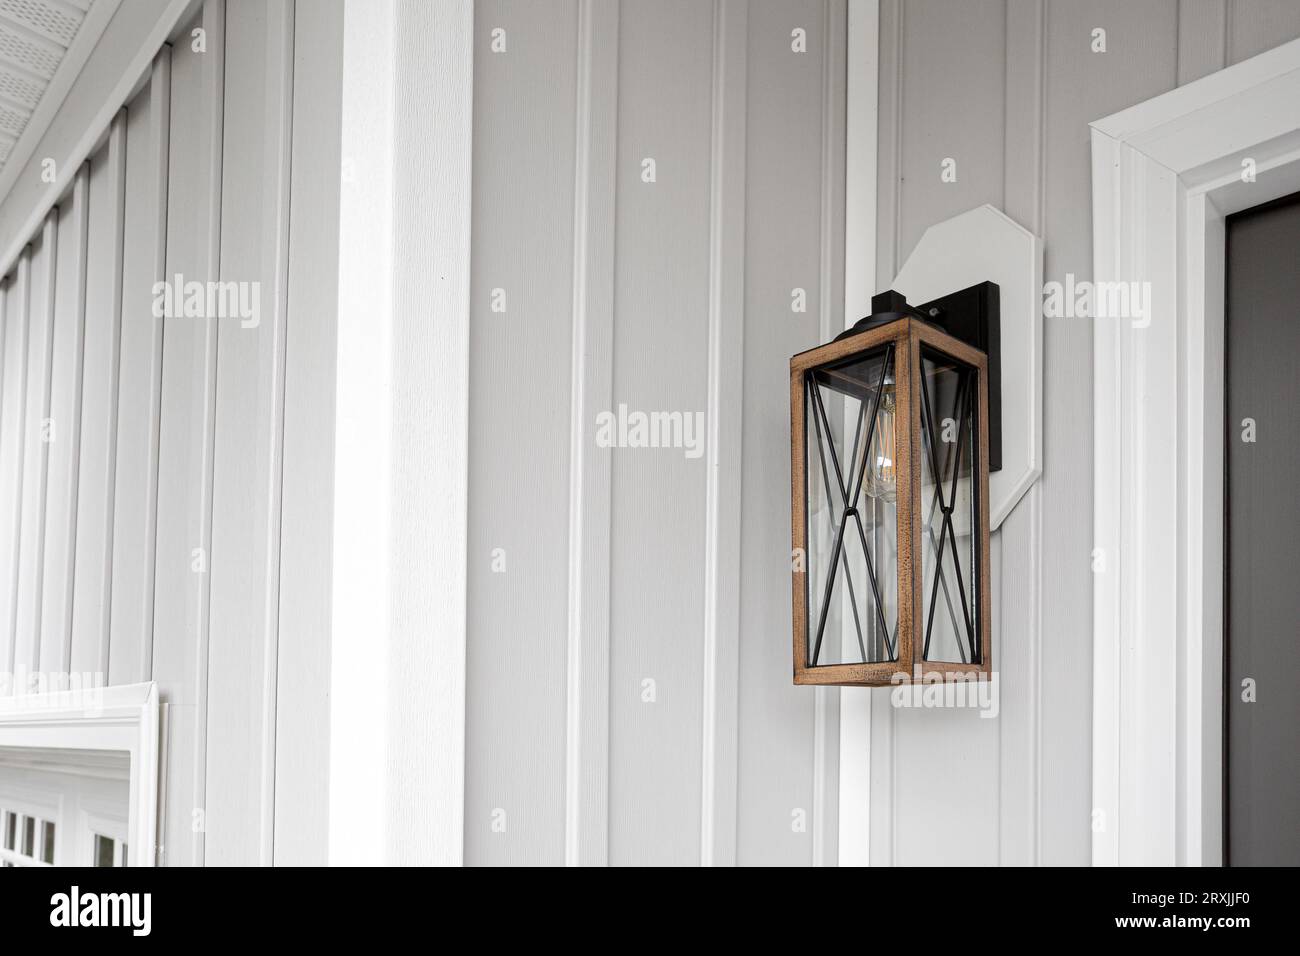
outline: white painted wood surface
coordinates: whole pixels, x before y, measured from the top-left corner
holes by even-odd
[[[1092,838],[1092,861],[1104,865],[1216,865],[1222,861],[1223,392],[1225,215],[1293,192],[1300,183],[1300,39],[1092,124],[1094,249],[1099,280],[1151,282],[1153,307],[1150,323],[1098,322],[1094,401],[1095,538],[1107,561],[1094,590],[1093,800],[1098,818]],[[1242,178],[1242,159],[1254,159],[1256,177]]]
[[[879,0],[849,0],[847,31],[847,84],[845,212],[845,286],[843,318],[846,328],[871,311],[871,298],[876,292],[876,239],[879,58]],[[864,866],[870,863],[871,815],[871,693],[840,691],[840,713],[838,819],[838,864],[842,866]]]
[[[288,234],[290,111],[292,107],[293,4],[281,1],[228,0],[225,27],[226,50],[220,228],[219,276],[226,282],[257,285],[246,293],[256,312],[217,319],[214,402],[210,633],[218,637],[208,647],[207,805],[211,807],[206,836],[208,859],[214,865],[252,860],[269,865],[273,857],[275,730],[279,622],[280,526],[286,314],[285,282]]]
[[[336,86],[343,55],[342,3],[332,2],[295,5],[293,123],[288,272],[288,335],[286,346],[283,471],[281,514],[280,609],[276,704],[275,859],[309,865],[328,861],[329,737],[320,730],[329,724],[330,680],[330,595],[332,543],[336,323],[327,319],[338,305],[340,150],[339,94]]]
[[[406,2],[343,10],[341,137],[344,178],[339,210],[338,362],[336,384],[329,786],[330,863],[456,863],[462,862],[465,747],[465,577],[468,398],[473,7],[467,2],[434,5]],[[370,820],[374,839],[356,840],[358,819]]]
[[[30,257],[25,251],[12,274],[6,278],[4,286],[3,379],[0,391],[0,487],[0,636],[0,666],[4,666],[7,679],[3,692],[12,693],[16,646],[15,631],[19,577],[18,564],[21,524],[23,466],[26,444],[24,435],[26,394],[27,336],[29,317]]]
[[[44,564],[41,595],[39,667],[44,673],[68,672],[70,663],[72,612],[82,404],[84,318],[86,302],[86,258],[87,252],[89,165],[84,163],[75,179],[71,195],[58,211],[62,240],[56,263],[53,342],[48,432],[49,457],[47,483],[45,538],[41,558]]]
[[[181,311],[163,317],[161,395],[156,512],[152,676],[169,705],[168,799],[162,813],[164,860],[167,864],[200,865],[204,862],[206,769],[211,568],[214,557],[211,538],[217,320],[205,307],[199,317]],[[219,275],[225,6],[222,0],[205,0],[199,20],[208,44],[206,52],[196,52],[193,44],[173,46],[171,62],[171,112],[166,234],[166,276],[204,283]]]
[[[75,540],[71,600],[71,643],[69,667],[73,672],[109,674],[110,601],[112,584],[115,481],[117,455],[123,268],[122,235],[125,195],[127,112],[121,111],[113,118],[107,144],[89,160],[89,174],[85,312],[81,398],[81,439],[75,511]]]
[[[745,177],[748,45],[748,8],[740,2],[725,2],[714,6],[713,33],[712,123],[710,169],[708,384],[706,417],[708,474],[705,491],[705,548],[702,746],[701,861],[703,865],[734,865],[737,858],[738,673],[740,632],[741,446],[743,431]]]
[[[608,861],[609,683],[610,625],[609,591],[611,455],[588,440],[594,417],[611,403],[614,194],[616,163],[619,7],[582,0],[578,5],[574,199],[572,375],[569,437],[568,572],[565,785],[565,862],[569,865],[601,865]]]
[[[18,545],[17,591],[15,605],[13,672],[21,682],[23,674],[35,675],[40,665],[40,621],[44,572],[43,550],[45,537],[52,365],[54,352],[54,300],[58,234],[57,209],[47,214],[38,242],[33,245],[31,258],[29,314],[28,321],[26,396],[22,432],[25,449],[22,461],[23,467]]]
[[[1107,4],[1108,53],[1093,54],[1086,41],[1097,17],[1091,4],[1050,4],[1036,0],[977,0],[959,5],[881,0],[878,275],[893,275],[927,226],[981,203],[991,203],[1044,239],[1044,279],[1093,278],[1093,252],[1088,231],[1091,165],[1081,139],[1089,122],[1300,35],[1300,8],[1209,0],[1164,4]],[[1092,857],[1093,761],[1079,742],[1093,735],[1093,603],[1093,511],[1094,478],[1079,449],[1094,429],[1093,377],[1103,360],[1094,355],[1093,329],[1087,320],[1044,319],[1044,475],[1007,517],[992,543],[993,611],[1002,693],[996,733],[975,732],[952,765],[976,768],[962,793],[917,803],[906,779],[918,773],[900,720],[935,716],[893,711],[886,693],[873,693],[870,735],[872,862],[1084,863]],[[930,826],[936,818],[990,837],[952,842]],[[950,157],[957,160],[957,182],[940,182],[940,162]],[[963,734],[939,718],[931,729],[937,734]],[[990,818],[999,821],[996,835],[984,830]]]
[[[844,2],[713,4],[477,3],[470,457],[469,606],[465,852],[467,863],[811,863],[836,859],[838,695],[791,686],[789,600],[788,358],[843,325],[845,6]],[[628,409],[704,412],[708,438],[698,459],[675,449],[602,448],[595,443],[597,413]],[[655,159],[655,182],[642,182],[643,159]],[[505,312],[492,311],[493,289],[505,290]],[[802,311],[791,310],[793,289],[803,289]],[[791,49],[802,29],[807,53]]]
[[[474,5],[468,0],[434,4],[406,0],[397,7],[396,92],[399,111],[393,150],[394,220],[392,378],[391,538],[392,577],[386,774],[388,783],[383,850],[387,863],[462,863],[464,827],[466,592],[469,397],[470,289]]]
[[[170,709],[167,861],[319,861],[331,839],[353,840],[351,808],[384,814],[378,858],[459,860],[461,831],[468,862],[600,861],[603,819],[610,862],[729,860],[745,863],[831,861],[835,750],[862,755],[861,727],[789,682],[787,494],[782,370],[789,354],[822,339],[842,294],[835,156],[843,149],[827,40],[842,37],[842,3],[748,4],[744,74],[744,328],[735,328],[735,183],[725,147],[741,136],[726,116],[741,72],[732,53],[731,6],[682,5],[688,36],[644,8],[594,14],[619,48],[595,47],[592,105],[587,178],[578,171],[578,6],[546,17],[522,4],[477,5],[475,96],[497,112],[475,126],[473,249],[468,547],[457,544],[456,497],[440,502],[452,542],[430,559],[430,524],[395,527],[433,480],[457,489],[453,457],[434,454],[464,423],[438,417],[464,379],[425,380],[455,349],[468,324],[406,329],[384,323],[457,300],[435,264],[466,221],[452,216],[436,241],[424,236],[436,192],[464,214],[468,168],[398,212],[389,186],[413,183],[429,147],[417,137],[438,114],[420,66],[429,33],[403,39],[404,82],[382,69],[401,34],[397,7],[341,107],[322,92],[349,22],[364,33],[386,18],[325,3],[295,10],[292,97],[320,110],[285,113],[287,62],[209,29],[207,54],[194,52],[177,3],[123,3],[39,147],[60,162],[54,188],[24,176],[0,207],[3,313],[0,391],[0,667],[86,661],[118,683],[158,679]],[[1090,59],[1086,11],[1029,0],[945,7],[881,3],[878,275],[893,275],[927,225],[987,201],[1046,238],[1046,279],[1092,275],[1086,202],[1089,167],[1076,138],[1088,120],[1268,47],[1286,34],[1243,3],[1225,9],[1220,43],[1191,42],[1190,22],[1213,28],[1212,4],[1122,6],[1110,36],[1168,36],[1171,42]],[[1004,685],[1001,719],[970,727],[900,719],[880,693],[870,700],[872,861],[1084,862],[1091,842],[1090,764],[1077,746],[1091,728],[1090,562],[1092,476],[1078,468],[1078,438],[1093,431],[1091,328],[1049,321],[1044,328],[1044,477],[1006,518],[994,546],[995,617]],[[588,342],[581,382],[635,408],[719,409],[720,448],[741,449],[739,521],[728,524],[735,460],[643,462],[622,448],[610,454],[608,526],[598,457],[581,457],[593,494],[575,551],[570,467],[588,401],[575,402],[574,263],[586,263]],[[227,255],[288,289],[281,328],[265,308],[256,350],[205,321],[154,318],[152,283],[180,268],[190,280],[226,276]],[[31,428],[69,396],[64,332],[84,320],[75,523],[53,503],[68,501],[70,470]],[[76,172],[89,161],[84,319],[47,291],[67,246]],[[437,581],[455,618],[457,554],[468,553],[468,693],[459,719],[457,642],[422,645]],[[271,211],[222,207],[222,181],[286,184],[283,163],[286,116],[294,122],[288,227]],[[261,612],[229,603],[246,579],[208,548],[211,609],[192,552],[220,540],[256,560]],[[969,771],[962,802],[934,786],[907,755],[938,740],[929,758]],[[1219,213],[1244,197],[1208,159],[1196,184],[1229,190],[1205,205],[1207,251]],[[216,96],[278,81],[269,112],[232,117]],[[226,124],[260,137],[257,152],[227,170],[215,136]],[[1147,849],[1192,844],[1193,795]],[[728,554],[740,558],[735,673],[729,663]],[[917,825],[983,823],[979,837],[953,846]],[[590,186],[586,256],[573,246],[577,183]],[[235,507],[247,487],[274,501],[274,461],[284,469],[280,508]],[[1260,128],[1285,131],[1293,98],[1272,96]],[[1184,151],[1176,125],[1160,124],[1143,149]],[[368,268],[401,261],[401,288],[375,289]],[[1286,136],[1260,167],[1289,184]],[[330,799],[359,787],[358,803],[303,802],[332,773]],[[397,110],[426,117],[407,129],[402,162],[393,155]],[[337,290],[329,289],[339,232],[353,239]],[[743,341],[739,389],[717,343]],[[485,53],[499,18],[512,39],[506,60]],[[1213,615],[1212,591],[1177,596],[1178,607]],[[70,657],[61,573],[72,553]],[[1197,785],[1203,820],[1214,813],[1210,768]],[[518,215],[549,224],[559,238],[539,244]],[[729,794],[731,695],[735,695],[735,798]],[[937,162],[953,154],[959,182],[940,188]],[[1156,807],[1165,789],[1131,790],[1131,806]],[[614,205],[613,243],[602,247],[599,210]],[[419,397],[404,411],[383,410],[398,387]],[[336,389],[347,419],[316,419]],[[655,185],[639,181],[642,156],[659,159]],[[236,77],[217,67],[225,56],[260,72]],[[644,678],[657,679],[657,711],[640,701]],[[337,368],[329,309],[343,310]],[[1184,359],[1214,365],[1209,318],[1204,349]],[[807,29],[806,59],[789,49],[794,28]],[[504,316],[487,308],[494,287],[509,293]],[[494,547],[505,547],[508,574],[491,575]],[[792,288],[808,292],[808,312],[790,312]],[[673,123],[636,111],[669,102]],[[455,775],[465,756],[463,829]],[[375,609],[374,584],[402,595]],[[725,396],[740,392],[742,414],[727,418]],[[608,606],[608,660],[596,628]],[[233,2],[226,17],[269,15]],[[1210,510],[1215,486],[1207,474],[1199,501]],[[596,568],[608,533],[608,584]],[[115,386],[112,322],[121,322]],[[449,812],[415,819],[432,799]],[[288,230],[288,252],[266,239]]]
[[[0,345],[0,665],[8,694],[17,668],[56,683],[72,671],[113,685],[156,680],[167,722],[160,836],[164,863],[320,862],[328,845],[327,790],[330,536],[332,455],[335,299],[323,279],[337,264],[338,140],[340,100],[330,85],[341,55],[342,4],[312,4],[300,39],[294,4],[207,1],[187,24],[178,21],[185,4],[123,3],[41,143],[54,157],[70,157],[72,173],[33,191],[20,181],[0,203],[0,233],[11,239],[33,220],[2,282]],[[259,321],[160,314],[155,283],[259,282]],[[295,112],[299,64],[306,62],[304,112]],[[316,145],[334,149],[335,162],[317,166]],[[289,587],[282,591],[284,553],[295,559]],[[303,156],[291,166],[291,138],[302,136]],[[290,192],[297,197],[299,220],[291,218]],[[284,664],[279,637],[291,635]],[[333,50],[315,41],[333,35]]]
[[[171,111],[171,47],[160,50],[145,88],[127,107],[127,164],[122,231],[122,314],[120,340],[117,449],[115,466],[108,678],[111,684],[148,679],[152,676],[158,470],[161,405],[163,319],[153,312],[153,285],[166,274],[166,229]]]
[[[340,146],[345,179],[339,200],[337,363],[332,470],[334,481],[331,519],[333,564],[330,582],[330,696],[328,860],[331,864],[372,865],[384,860],[380,838],[357,840],[357,821],[382,817],[387,788],[385,748],[375,745],[384,738],[386,712],[376,701],[387,699],[389,662],[387,642],[375,637],[390,632],[390,607],[384,596],[389,589],[389,489],[391,429],[389,371],[393,314],[391,281],[374,281],[391,270],[393,227],[392,155],[395,93],[391,52],[395,39],[395,8],[386,2],[367,12],[353,3],[342,12]]]

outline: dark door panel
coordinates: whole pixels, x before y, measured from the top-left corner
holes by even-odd
[[[1227,224],[1226,357],[1226,482],[1225,853],[1229,865],[1300,865],[1300,193],[1229,217]]]

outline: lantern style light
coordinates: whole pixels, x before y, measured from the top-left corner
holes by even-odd
[[[791,405],[794,683],[873,686],[986,678],[991,673],[988,511],[988,475],[1000,465],[1000,403],[998,369],[998,286],[986,282],[914,308],[892,290],[873,297],[873,313],[827,344],[791,357]]]

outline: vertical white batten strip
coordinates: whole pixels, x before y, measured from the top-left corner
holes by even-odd
[[[10,368],[6,347],[9,340],[10,309],[15,298],[12,292],[13,280],[6,276],[0,283],[0,549],[0,600],[0,666],[6,674],[13,672],[9,662],[11,656],[12,638],[8,631],[9,606],[5,602],[9,600],[8,569],[5,562],[9,561],[8,533],[10,517],[5,503],[12,488],[12,481],[7,473],[8,445],[5,436],[7,430],[6,421],[13,398],[8,394],[8,384],[11,374],[16,370],[20,376],[22,371]],[[8,696],[12,688],[0,682],[0,697]]]
[[[43,272],[29,282],[39,284],[40,296],[29,296],[27,403],[22,439],[28,447],[23,463],[24,471],[22,503],[23,511],[19,543],[14,672],[17,678],[40,669],[40,646],[44,575],[44,550],[50,445],[43,433],[51,414],[54,325],[59,228],[57,207],[51,207],[43,225],[40,252]],[[38,303],[41,311],[39,315],[30,314]]]
[[[154,346],[153,373],[151,377],[151,405],[148,476],[149,486],[146,494],[145,575],[144,615],[145,621],[139,676],[144,680],[152,677],[155,601],[159,473],[161,433],[162,365],[165,323],[158,317]],[[154,275],[156,281],[166,281],[167,231],[170,173],[171,47],[164,44],[154,63],[150,78],[149,121],[157,179],[156,206],[157,224]],[[160,833],[165,831],[166,804],[160,804]]]
[[[833,301],[833,259],[835,238],[832,234],[834,219],[832,205],[835,198],[832,181],[835,167],[833,158],[834,124],[832,95],[833,41],[831,20],[832,4],[827,0],[822,1],[821,147],[819,264],[818,285],[819,330],[818,342],[827,342],[842,329],[844,317],[837,321],[834,310],[841,304]],[[832,794],[826,779],[834,771],[838,777],[838,767],[831,757],[832,748],[838,759],[839,713],[841,692],[839,688],[819,686],[813,689],[814,717],[812,794],[812,865],[818,867],[827,865],[827,837],[829,820],[833,813],[838,827],[838,786]]]
[[[331,619],[328,862],[332,865],[376,865],[384,862],[384,810],[387,800],[388,711],[372,702],[388,698],[390,607],[389,533],[391,452],[391,357],[392,319],[394,63],[395,10],[392,1],[369,5],[345,4],[341,112],[341,155],[343,159],[338,230],[338,302]],[[357,838],[359,821],[370,822],[364,839]]]
[[[211,188],[208,197],[206,275],[214,280],[221,275],[221,225],[224,111],[225,41],[225,0],[204,0],[202,22],[207,33],[208,51],[204,58],[206,99],[211,108],[208,120],[210,124],[208,168]],[[200,546],[211,561],[215,453],[218,321],[214,315],[205,318],[203,426],[200,507]],[[194,793],[202,795],[206,806],[209,651],[211,616],[211,572],[200,575],[196,628],[198,644],[196,651],[197,673],[195,734]],[[205,832],[200,828],[194,835],[195,865],[203,865],[205,857]]]
[[[109,264],[109,316],[107,333],[109,350],[106,385],[108,405],[100,461],[84,460],[81,469],[101,477],[103,483],[99,490],[102,512],[97,551],[85,550],[86,566],[81,574],[99,579],[90,586],[90,593],[100,597],[99,607],[85,606],[76,601],[72,607],[74,643],[79,632],[94,640],[94,669],[108,683],[110,643],[115,491],[118,423],[125,213],[127,113],[123,109],[114,118],[110,126],[106,162],[111,202],[108,212],[113,244]],[[96,398],[82,391],[82,415],[86,416],[88,405]],[[75,643],[70,666],[77,670]],[[77,549],[79,559],[84,546],[79,544]],[[88,514],[95,514],[94,507],[87,506]],[[83,484],[78,495],[86,495]],[[79,574],[74,580],[84,580]]]
[[[1002,865],[1026,865],[1037,861],[1040,839],[1041,711],[1039,681],[1041,670],[1041,486],[1034,482],[991,538],[995,660],[998,668],[1004,719],[999,722],[999,811],[998,860]],[[1007,67],[1003,83],[1007,119],[1004,139],[1003,205],[1008,216],[1026,224],[1035,235],[1043,235],[1046,159],[1046,12],[1043,0],[1010,0],[1005,27]],[[1035,381],[1041,381],[1042,345],[1041,327],[1033,326],[1029,352],[1035,363]],[[1041,402],[1030,402],[1026,408],[1033,424],[1031,447],[1041,450]]]
[[[72,302],[55,302],[56,323],[51,335],[57,369],[52,372],[52,393],[50,416],[58,441],[53,449],[47,492],[47,525],[44,553],[46,584],[42,597],[39,666],[43,672],[68,673],[71,661],[81,419],[89,214],[89,163],[83,163],[76,174],[70,200],[59,209],[66,243],[61,258],[64,267],[72,271]],[[53,381],[65,371],[71,374],[71,383]],[[55,262],[55,286],[59,286],[60,263]],[[65,331],[61,323],[70,319],[73,326]],[[63,349],[71,350],[71,359],[62,356]]]
[[[870,314],[872,296],[876,290],[876,214],[878,122],[879,0],[849,0],[847,39],[846,180],[844,325],[849,327],[857,318]],[[870,864],[871,828],[871,690],[840,691],[838,863],[842,866],[865,866]]]
[[[1031,548],[1034,564],[1034,572],[1031,582],[1031,620],[1033,631],[1031,643],[1032,755],[1033,759],[1031,803],[1033,815],[1033,866],[1041,865],[1043,816],[1041,803],[1042,787],[1042,731],[1043,553],[1043,526],[1042,485],[1035,482],[1029,503],[1031,523]],[[1047,147],[1048,57],[1048,4],[1042,1],[1039,6],[1040,14],[1038,47],[1037,52],[1039,78],[1037,165],[1037,189],[1035,201],[1034,234],[1041,237],[1046,234]],[[1042,396],[1030,409],[1036,415],[1035,440],[1037,448],[1043,448]],[[1043,361],[1043,340],[1040,326],[1034,325],[1039,337],[1034,354],[1039,370],[1038,377],[1041,383],[1041,369]]]
[[[4,497],[4,535],[0,537],[0,545],[3,549],[5,580],[0,583],[5,589],[0,625],[0,664],[10,676],[14,673],[17,645],[16,617],[19,580],[19,553],[22,519],[22,491],[25,462],[25,447],[27,372],[27,342],[30,326],[30,247],[23,249],[18,260],[16,277],[7,289],[5,298],[6,350],[4,369],[4,440],[0,448],[0,484]],[[0,689],[7,694],[13,693],[16,688],[11,685]]]
[[[610,408],[612,397],[614,260],[619,5],[580,0],[578,14],[574,219],[568,571],[568,618],[565,783],[565,865],[605,865],[608,861],[609,674],[609,584],[611,477],[611,450],[595,447],[591,432],[597,413]]]
[[[163,317],[155,537],[152,675],[171,706],[171,772],[163,847],[164,859],[171,865],[205,864],[207,788],[209,655],[213,510],[217,320],[215,314],[192,320],[154,304],[153,311],[171,312]],[[197,21],[206,35],[206,49],[181,48],[173,60],[173,127],[169,127],[169,193],[175,202],[167,221],[166,264],[173,282],[188,272],[212,282],[220,278],[221,165],[224,113],[225,10],[223,0],[205,0]],[[124,331],[143,319],[125,308]]]
[[[404,0],[398,6],[395,39],[397,120],[394,130],[393,308],[392,516],[389,541],[393,559],[390,678],[395,692],[386,704],[391,714],[387,775],[392,781],[387,809],[390,830],[384,841],[389,862],[460,865],[464,852],[465,709],[467,581],[470,270],[472,193],[473,5],[467,0],[434,4]]]
[[[283,492],[285,377],[287,346],[287,300],[295,5],[289,0],[267,12],[276,19],[268,40],[265,177],[274,183],[270,190],[274,200],[266,205],[264,225],[265,232],[263,278],[270,286],[272,346],[271,417],[267,454],[270,465],[267,477],[268,522],[265,556],[267,585],[264,608],[264,658],[262,668],[262,730],[259,862],[266,867],[274,863],[275,780],[280,609],[281,511]]]
[[[407,2],[344,6],[339,264],[332,618],[329,862],[460,865],[464,854],[465,671],[470,224],[472,190],[473,5],[463,1],[434,4]],[[357,820],[369,821],[369,838],[356,840]],[[443,65],[435,76],[426,69],[431,61]]]
[[[877,154],[877,161],[885,166],[883,172],[878,172],[877,184],[886,184],[877,195],[878,222],[877,237],[877,282],[879,286],[891,284],[899,269],[901,235],[902,165],[904,118],[902,110],[905,67],[903,46],[905,6],[900,0],[887,0],[889,16],[882,15],[882,22],[889,22],[889,43],[880,45],[882,61],[887,50],[890,59],[884,68],[888,79],[887,102],[888,132],[887,155]],[[897,714],[888,695],[872,692],[872,712],[871,775],[873,780],[871,805],[873,837],[870,844],[873,865],[892,866],[897,858]]]
[[[270,526],[266,534],[265,657],[263,664],[263,737],[261,755],[261,865],[273,865],[276,824],[276,715],[279,651],[279,532],[283,494],[283,446],[285,442],[285,363],[287,348],[287,279],[289,275],[289,213],[290,140],[294,103],[294,3],[284,3],[279,9],[272,37],[278,48],[268,52],[268,94],[266,100],[266,171],[278,183],[273,202],[266,207],[266,260],[262,276],[270,288],[273,345],[272,418],[267,455],[271,463],[266,493]]]
[[[748,8],[737,0],[716,0],[713,12],[712,144],[710,179],[710,229],[708,367],[708,433],[711,438],[707,452],[704,619],[701,844],[701,865],[734,865],[737,861],[738,664],[740,571],[744,305],[746,99]]]
[[[1109,436],[1120,434],[1120,374],[1114,375],[1109,383],[1098,380],[1094,390],[1094,546],[1105,558],[1104,570],[1094,576],[1093,592],[1094,642],[1093,687],[1115,688],[1123,632],[1119,582],[1122,555],[1119,549],[1122,498],[1118,478],[1105,455],[1109,455],[1117,443]],[[1092,865],[1118,865],[1119,845],[1116,829],[1119,804],[1119,740],[1118,709],[1094,705],[1092,736],[1093,757],[1092,780]],[[1103,232],[1119,235],[1119,144],[1095,129],[1091,131],[1094,235],[1094,274],[1096,281],[1115,280],[1120,276],[1119,243],[1102,241]],[[1094,324],[1094,362],[1123,372],[1119,330],[1114,322],[1098,322]]]
[[[335,394],[341,154],[339,78],[342,70],[344,12],[341,4],[295,4],[294,19],[293,105],[288,273],[286,283],[287,325],[280,532],[276,736],[274,858],[276,865],[321,865],[328,859],[329,793],[329,736],[319,731],[330,722],[330,624]]]

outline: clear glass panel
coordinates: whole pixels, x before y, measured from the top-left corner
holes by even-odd
[[[36,821],[34,817],[23,817],[23,831],[22,844],[20,852],[25,856],[31,857],[34,855],[35,827]]]
[[[923,634],[922,655],[924,660],[979,664],[980,656],[977,560],[979,542],[976,453],[977,376],[974,369],[928,348],[921,351],[921,491],[917,518],[921,523],[922,612],[919,631]]]
[[[55,826],[54,822],[44,821],[43,826],[42,858],[45,863],[53,864],[54,860],[55,834]]]
[[[16,835],[17,815],[13,812],[7,811],[4,815],[4,842],[3,844],[5,849],[14,850],[16,846]]]
[[[898,620],[896,487],[894,481],[895,406],[892,344],[807,373],[805,380],[805,462],[807,517],[808,667],[896,660]]]
[[[92,865],[96,867],[114,867],[114,840],[96,833],[94,840],[94,861]]]

